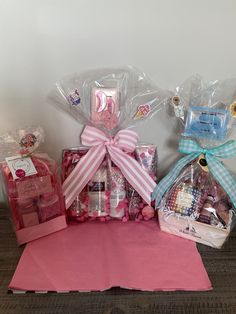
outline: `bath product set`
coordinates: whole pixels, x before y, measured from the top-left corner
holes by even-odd
[[[0,136],[1,150],[1,168],[7,199],[11,212],[11,216],[18,243],[22,244],[60,230],[66,228],[67,224],[65,218],[64,201],[62,196],[60,178],[57,164],[46,153],[38,153],[35,151],[44,138],[44,133],[41,127],[31,127],[22,129]]]
[[[178,88],[170,103],[174,113],[182,126],[182,137],[179,144],[179,152],[185,154],[159,183],[154,190],[153,195],[158,213],[161,230],[217,248],[223,245],[234,225],[235,221],[236,193],[236,182],[233,174],[225,166],[220,159],[234,157],[236,156],[236,144],[234,140],[228,140],[235,126],[236,106],[236,80],[232,79],[205,84],[200,76],[193,76],[187,80]]]
[[[113,219],[120,219],[124,221],[131,220],[148,220],[154,217],[155,212],[152,207],[148,206],[146,202],[144,202],[142,198],[125,178],[121,171],[107,155],[102,164],[94,176],[75,199],[72,204],[68,209],[67,214],[69,220],[74,220],[80,222],[84,222],[87,218],[94,219],[98,219],[102,221]],[[157,150],[155,145],[145,144],[141,144],[136,146],[132,156],[139,164],[151,177],[156,182],[157,164]],[[62,155],[62,177],[63,183],[84,155],[88,152],[88,148],[82,146],[76,148],[64,149]]]
[[[66,211],[68,219],[80,222],[88,220],[97,220],[104,221],[112,219],[120,220],[125,222],[129,220],[148,220],[154,217],[155,213],[154,209],[151,205],[151,194],[156,184],[157,160],[157,150],[155,145],[139,142],[137,133],[130,128],[151,117],[166,104],[170,96],[170,92],[159,89],[142,73],[130,67],[120,69],[109,69],[89,71],[80,75],[69,76],[56,83],[57,93],[54,101],[58,107],[67,112],[80,123],[86,124],[81,134],[81,145],[71,148],[64,149],[62,153],[62,169],[63,191],[65,198]]]

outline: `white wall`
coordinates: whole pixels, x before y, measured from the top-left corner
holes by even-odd
[[[236,0],[145,0],[98,0],[0,0],[0,118],[0,133],[27,124],[41,124],[45,129],[47,136],[44,148],[51,155],[59,160],[62,148],[76,145],[81,127],[68,117],[46,103],[45,97],[57,80],[66,74],[95,67],[124,65],[129,64],[134,65],[145,72],[162,88],[173,88],[189,75],[197,72],[209,79],[218,79],[236,76],[236,48],[235,25]],[[174,145],[170,145],[173,137],[173,125],[164,114],[155,116],[148,125],[140,127],[141,139],[151,141],[159,146],[159,167],[162,172],[177,156],[173,148],[177,143],[174,137]]]

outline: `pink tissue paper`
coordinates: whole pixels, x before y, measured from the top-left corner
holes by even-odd
[[[147,291],[164,290],[168,291],[177,290],[211,290],[211,283],[194,242],[171,235],[160,231],[156,221],[123,223],[112,221],[104,223],[92,221],[78,225],[72,225],[61,231],[28,243],[23,253],[9,286],[11,290],[36,291],[55,291],[59,292],[78,291],[102,291],[116,286],[124,288]]]

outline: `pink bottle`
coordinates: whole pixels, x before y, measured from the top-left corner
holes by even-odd
[[[60,215],[61,214],[60,209],[61,209],[60,205],[60,201],[58,195],[53,192],[51,193],[46,193],[40,196],[37,206],[38,204],[39,211],[40,221],[43,222],[47,221]]]

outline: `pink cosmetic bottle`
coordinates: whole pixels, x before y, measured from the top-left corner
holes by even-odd
[[[46,193],[40,196],[39,200],[37,206],[38,204],[39,211],[40,221],[43,222],[47,221],[60,215],[61,214],[60,209],[60,201],[58,195],[53,192],[51,193]]]

